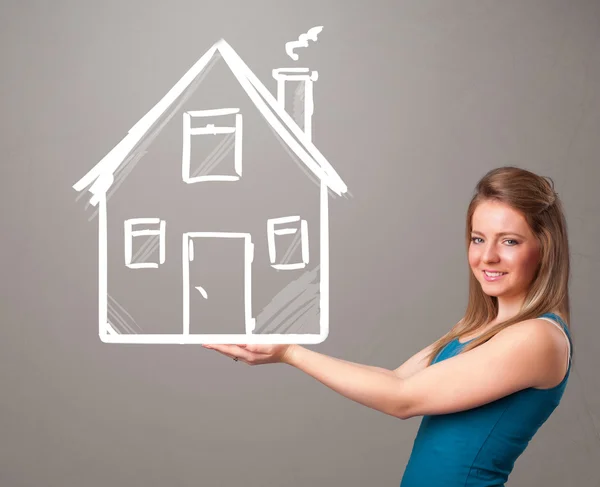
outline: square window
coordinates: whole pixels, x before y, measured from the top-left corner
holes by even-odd
[[[272,268],[283,270],[291,270],[304,268],[309,262],[309,244],[307,222],[306,220],[301,220],[299,216],[290,216],[271,219],[267,220],[267,233],[269,256]]]
[[[183,118],[182,178],[187,184],[208,181],[238,181],[242,174],[242,116],[237,108],[228,108],[185,112]]]
[[[166,221],[158,218],[137,218],[124,221],[125,265],[130,268],[134,269],[145,268],[156,268],[165,262],[165,233]]]

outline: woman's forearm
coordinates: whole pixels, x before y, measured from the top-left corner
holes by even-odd
[[[379,372],[388,375],[388,376],[397,377],[395,373],[391,370],[385,368],[356,363],[337,358],[334,358],[334,359],[344,363],[354,365],[365,369]]]
[[[401,408],[401,390],[402,380],[391,371],[349,362],[318,353],[297,345],[293,345],[283,361],[306,373],[336,392],[354,401],[376,410],[400,418],[399,412]]]

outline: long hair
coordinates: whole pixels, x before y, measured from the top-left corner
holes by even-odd
[[[472,218],[475,210],[483,201],[498,201],[508,205],[521,213],[540,244],[540,261],[537,269],[520,311],[513,317],[508,320],[498,323],[480,336],[465,345],[461,351],[465,352],[487,341],[503,329],[523,320],[536,318],[547,312],[556,312],[568,325],[570,321],[569,281],[570,273],[570,259],[567,227],[562,204],[554,189],[554,181],[548,177],[543,177],[521,168],[506,166],[491,170],[479,181],[467,210],[466,221],[466,235],[467,255],[471,240]],[[469,275],[469,294],[467,307],[463,318],[445,335],[437,341],[428,357],[429,366],[441,350],[454,339],[474,332],[497,317],[498,309],[497,297],[486,295],[471,269]]]

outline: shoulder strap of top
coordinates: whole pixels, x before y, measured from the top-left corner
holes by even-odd
[[[549,312],[544,314],[538,317],[554,324],[558,327],[560,327],[563,332],[567,338],[568,343],[568,347],[569,365],[572,357],[572,343],[570,333],[568,328],[564,321],[559,316],[554,313]]]
[[[554,313],[550,312],[547,312],[540,316],[540,318],[549,318],[555,322],[556,322],[561,325],[561,326],[568,336],[570,337],[570,332],[569,328],[562,318],[558,315]]]

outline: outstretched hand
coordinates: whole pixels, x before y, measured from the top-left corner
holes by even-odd
[[[272,363],[290,363],[294,345],[286,344],[243,344],[239,345],[229,344],[202,344],[204,348],[215,350],[231,358],[239,360],[249,365],[258,365]]]

